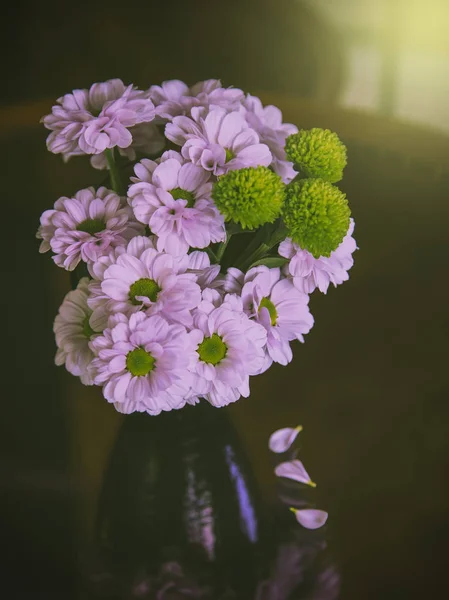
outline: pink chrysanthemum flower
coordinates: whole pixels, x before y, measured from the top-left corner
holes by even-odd
[[[265,363],[265,354],[263,349],[266,343],[266,333],[263,327],[249,319],[239,308],[239,302],[235,305],[225,300],[224,304],[214,309],[212,300],[210,310],[201,310],[197,311],[194,324],[195,328],[191,334],[197,345],[194,363],[190,366],[194,376],[192,384],[192,395],[199,397],[204,397],[213,405],[218,407],[226,405],[237,400],[240,396],[249,397],[249,376],[260,373]]]
[[[285,273],[291,277],[296,288],[303,293],[310,294],[317,288],[322,292],[326,293],[331,282],[335,287],[349,279],[348,271],[353,265],[353,253],[357,248],[356,242],[352,236],[354,229],[354,221],[351,217],[348,232],[339,246],[327,257],[314,258],[312,254],[305,250],[288,238],[279,245],[279,254],[291,261],[284,268]]]
[[[126,148],[131,145],[133,138],[130,128],[153,120],[155,116],[154,106],[147,93],[136,89],[131,85],[126,87],[120,79],[114,79],[101,83],[95,83],[88,89],[74,90],[71,94],[67,94],[57,100],[58,104],[52,108],[52,113],[41,119],[45,126],[52,131],[47,139],[47,148],[54,153],[62,153],[66,159],[73,155],[86,154],[98,154],[109,148],[115,147]]]
[[[157,252],[152,246],[152,241],[144,242],[145,238],[136,238],[131,241],[126,250],[118,255],[106,269],[97,268],[98,281],[90,287],[91,296],[90,304],[94,309],[92,320],[96,323],[104,323],[104,319],[110,314],[118,312],[128,315],[142,310],[148,315],[159,313],[169,320],[189,326],[192,322],[191,310],[197,306],[201,297],[201,291],[196,282],[197,276],[193,273],[187,273],[183,260],[179,261],[170,254]]]
[[[223,108],[228,111],[240,111],[242,107],[245,96],[242,90],[233,87],[223,88],[220,80],[211,79],[199,82],[190,88],[190,93],[194,100],[196,105],[207,107],[215,106]]]
[[[263,326],[267,332],[267,342],[266,349],[270,360],[286,366],[292,359],[292,351],[289,342],[296,339],[302,342],[304,341],[303,334],[309,333],[314,321],[308,307],[309,297],[296,289],[291,280],[281,278],[280,268],[269,268],[262,266],[249,270],[245,277],[241,295],[244,308],[248,315]]]
[[[260,141],[268,146],[273,156],[273,161],[272,166],[275,172],[283,179],[284,183],[289,183],[297,174],[293,167],[293,163],[287,160],[286,154],[284,149],[286,138],[290,135],[298,132],[298,128],[292,124],[282,122],[282,113],[277,107],[270,105],[264,107],[260,99],[255,96],[248,95],[243,104],[247,111],[245,115],[248,125],[259,134]]]
[[[210,259],[206,252],[198,251],[194,251],[182,257],[176,257],[180,266],[178,272],[186,272],[194,274],[196,277],[196,281],[202,290],[209,288],[222,288],[222,280],[219,275],[220,273],[220,265],[214,264],[210,265]]]
[[[148,316],[141,312],[128,317],[119,313],[111,317],[109,327],[99,336],[92,340],[91,348],[97,357],[91,362],[95,385],[103,385],[103,394],[107,401],[113,403],[119,412],[128,413],[136,411],[158,415],[161,411],[181,408],[186,402],[191,376],[188,369],[194,350],[194,345],[185,328],[178,324],[171,324],[160,315]]]
[[[204,248],[213,243],[223,241],[226,237],[224,219],[211,199],[212,184],[209,180],[210,174],[202,168],[186,162],[179,153],[178,155],[164,160],[159,164],[149,160],[144,160],[135,167],[136,177],[128,192],[129,202],[137,219],[151,228],[152,232],[158,236],[157,247],[160,252],[164,250],[176,255],[185,254],[190,247]]]
[[[121,254],[126,253],[139,259],[143,252],[149,248],[156,249],[155,240],[154,236],[147,237],[143,236],[136,236],[130,241],[126,247],[120,246],[112,250],[108,253],[102,256],[94,263],[88,265],[88,270],[92,278],[89,284],[89,290],[88,305],[92,311],[90,321],[93,328],[97,330],[103,330],[107,327],[109,318],[111,314],[111,305],[114,301],[106,294],[101,290],[101,284],[104,278],[104,274],[107,268],[116,263],[117,259]]]
[[[130,161],[134,161],[138,154],[143,155],[156,155],[165,147],[165,139],[155,124],[152,122],[150,123],[143,123],[131,128],[130,130],[133,140],[131,145],[126,148],[118,148],[118,151],[121,156],[125,157]],[[90,162],[93,167],[100,170],[106,169],[108,166],[105,153],[91,155]]]
[[[259,143],[259,135],[249,127],[242,113],[234,112],[228,113],[225,108],[213,107],[208,111],[203,108],[194,107],[191,112],[192,117],[183,116],[175,117],[172,122],[166,125],[165,134],[168,139],[182,147],[181,154],[188,160],[217,175],[221,175],[229,171],[246,167],[269,166],[272,161],[272,155],[267,145]]]
[[[152,85],[149,90],[149,95],[155,105],[156,111],[156,115],[162,120],[171,120],[176,116],[189,114],[190,110],[196,106],[202,106],[208,108],[213,105],[221,107],[229,111],[237,111],[242,109],[242,105],[244,98],[244,94],[241,90],[234,88],[223,88],[220,81],[211,79],[197,83],[191,89],[183,82],[179,80],[171,80],[163,82],[160,86]]]
[[[131,238],[144,232],[144,226],[137,222],[130,207],[115,193],[102,186],[96,192],[93,186],[77,192],[74,198],[62,197],[55,202],[54,209],[45,211],[41,217],[37,237],[42,240],[40,247],[40,252],[46,252],[51,248],[55,255],[53,259],[57,265],[71,271],[75,268],[81,260],[87,263],[95,262],[98,258],[117,246],[126,244]]]
[[[156,115],[162,119],[170,120],[175,116],[184,114],[192,105],[192,100],[188,86],[183,82],[179,80],[171,80],[162,82],[161,86],[154,85],[149,88],[149,95],[155,105]]]
[[[241,270],[234,267],[228,268],[223,281],[223,288],[227,293],[231,293],[240,295],[242,288],[244,284],[245,274]]]
[[[202,289],[201,301],[198,306],[197,310],[208,315],[215,309],[220,307],[223,302],[223,294],[220,289],[215,289],[207,287],[204,289]]]
[[[85,277],[80,280],[76,289],[69,292],[64,299],[54,322],[53,330],[55,334],[56,342],[58,348],[55,359],[56,365],[65,365],[66,369],[72,374],[80,377],[82,383],[86,385],[93,385],[93,381],[90,368],[94,356],[89,347],[89,341],[99,334],[92,327],[89,319],[92,313],[87,303],[89,278]]]
[[[141,236],[135,236],[126,247],[117,247],[106,255],[100,257],[95,263],[87,266],[92,279],[89,285],[89,291],[88,304],[93,312],[90,320],[92,327],[98,330],[103,330],[107,325],[108,320],[113,308],[117,306],[116,301],[102,291],[101,284],[104,278],[104,274],[108,267],[116,263],[118,257],[124,253],[139,259],[148,248],[156,250],[156,236],[145,237]],[[189,273],[192,279],[202,288],[216,285],[217,276],[220,269],[220,265],[211,265],[208,255],[204,252],[196,251],[174,258],[175,270],[177,274]]]

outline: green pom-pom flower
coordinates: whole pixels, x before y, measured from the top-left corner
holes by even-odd
[[[213,187],[212,197],[219,210],[224,216],[226,221],[232,221],[240,224],[242,228],[253,229],[266,223],[275,221],[279,215],[284,201],[285,187],[280,177],[268,168],[260,166],[261,167],[252,167],[231,171],[220,177]]]
[[[305,179],[294,183],[287,187],[285,202],[283,210],[283,217],[289,236],[303,249],[309,251],[316,259],[321,256],[328,257],[341,243],[349,228],[350,211],[345,194],[328,182],[318,179]]]
[[[343,170],[347,163],[347,154],[345,145],[341,142],[337,134],[327,129],[314,128],[310,130],[302,130],[295,134],[290,135],[287,139],[285,149],[288,159],[293,162],[296,169],[302,175],[309,178],[320,178],[331,183],[339,182],[343,176]]]

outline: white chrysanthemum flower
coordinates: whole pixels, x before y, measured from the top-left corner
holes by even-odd
[[[58,348],[55,359],[56,365],[64,365],[71,374],[79,377],[84,385],[93,385],[93,381],[90,368],[94,356],[89,347],[89,342],[100,332],[93,329],[89,320],[92,312],[87,303],[89,278],[81,278],[76,289],[71,291],[66,295],[55,319],[53,328]]]

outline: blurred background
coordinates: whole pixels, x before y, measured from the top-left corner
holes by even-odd
[[[40,256],[35,236],[40,214],[60,197],[101,181],[104,174],[92,171],[84,159],[73,159],[66,165],[45,150],[46,132],[38,122],[61,94],[114,77],[145,87],[178,77],[189,83],[215,77],[280,106],[286,119],[301,128],[328,127],[335,130],[348,146],[349,162],[341,187],[347,193],[356,223],[355,234],[359,247],[348,283],[310,301],[316,324],[288,368],[275,367],[252,382],[252,396],[228,409],[250,454],[262,491],[268,495],[274,483],[267,448],[268,435],[277,427],[304,425],[302,458],[316,482],[319,504],[329,511],[329,545],[342,576],[341,598],[350,600],[447,598],[449,478],[448,289],[449,109],[449,4],[443,0],[213,0],[71,3],[27,0],[9,4],[2,25],[2,81],[0,121],[2,179],[5,211],[4,316],[8,344],[4,347],[3,408],[0,424],[0,518],[4,553],[1,584],[5,599],[76,599],[79,574],[91,545],[95,503],[108,454],[123,418],[104,402],[97,390],[87,389],[54,364],[52,322],[69,284],[68,275],[55,267],[48,255]]]

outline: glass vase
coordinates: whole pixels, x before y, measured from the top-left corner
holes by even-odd
[[[132,579],[139,585],[139,577],[148,586],[195,586],[203,589],[203,595],[189,597],[221,598],[229,589],[243,598],[251,598],[262,575],[263,566],[260,503],[248,462],[226,408],[214,408],[204,400],[197,405],[152,416],[142,413],[135,413],[127,416],[117,438],[105,476],[99,504],[97,527],[98,546],[107,557],[109,571],[114,572],[114,580],[125,581],[129,589]]]

